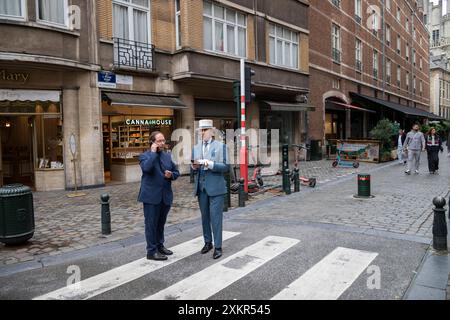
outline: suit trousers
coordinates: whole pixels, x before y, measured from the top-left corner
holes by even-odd
[[[223,215],[224,195],[214,196],[209,196],[204,189],[198,193],[198,200],[201,213],[202,220],[203,234],[205,243],[212,243],[214,238],[214,245],[217,249],[222,247],[222,239]]]
[[[163,202],[157,205],[149,204],[144,203],[145,229],[145,233],[147,245],[147,254],[151,255],[155,253],[158,249],[164,245],[164,228],[171,206],[167,205]]]

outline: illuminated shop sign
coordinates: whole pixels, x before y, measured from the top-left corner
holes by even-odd
[[[140,120],[136,119],[127,119],[126,121],[126,125],[137,125],[156,126],[171,126],[172,124],[172,119],[144,119]]]

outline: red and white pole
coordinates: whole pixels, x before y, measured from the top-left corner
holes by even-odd
[[[241,86],[241,133],[240,138],[241,136],[240,160],[240,177],[245,179],[244,189],[247,194],[248,192],[248,173],[247,158],[246,135],[246,110],[245,87],[245,59],[241,59],[240,64],[240,70],[241,78],[240,82]]]

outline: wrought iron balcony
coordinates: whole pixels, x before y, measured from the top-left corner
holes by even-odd
[[[334,48],[332,48],[332,58],[334,62],[340,63],[341,61],[341,53],[338,49]]]
[[[140,42],[134,41],[118,38],[114,38],[114,64],[116,68],[125,69],[133,69],[140,70],[155,71],[154,50],[154,45],[147,43]]]

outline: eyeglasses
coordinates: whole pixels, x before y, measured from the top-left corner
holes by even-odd
[[[166,140],[156,140],[155,143],[166,143]]]

